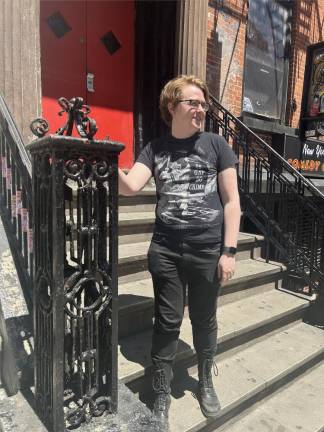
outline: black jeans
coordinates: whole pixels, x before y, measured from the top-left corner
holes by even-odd
[[[173,244],[167,239],[154,236],[148,252],[148,268],[152,276],[155,299],[155,318],[151,352],[153,364],[172,363],[176,354],[180,329],[183,317],[186,295],[186,288],[188,288],[188,298],[189,316],[192,324],[193,340],[194,347],[198,355],[210,357],[215,356],[217,344],[217,323],[216,314],[219,285],[217,270],[221,244],[203,245],[198,245],[183,243]]]

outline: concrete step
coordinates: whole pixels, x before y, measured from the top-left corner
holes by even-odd
[[[242,415],[234,422],[229,422],[222,427],[217,429],[217,432],[240,432],[244,431],[259,432],[279,431],[286,432],[322,432],[324,429],[324,413],[322,405],[324,398],[324,387],[322,383],[324,374],[324,361],[317,365],[298,378],[294,380],[268,398],[252,407],[247,413]]]
[[[118,263],[118,269],[119,277],[122,278],[121,282],[131,281],[137,278],[134,274],[148,270],[147,269],[147,254],[149,247],[152,233],[150,229],[144,236],[144,241],[141,237],[142,242],[133,238],[122,241],[119,241],[118,256],[119,256]],[[261,248],[264,243],[262,236],[252,234],[239,233],[238,252],[236,258],[237,261],[244,259],[261,257]],[[77,242],[74,240],[74,250],[77,251]],[[68,246],[68,260],[69,258],[69,244]],[[138,234],[143,235],[142,231]],[[133,237],[134,233],[129,236]]]
[[[126,244],[147,241],[151,239],[155,221],[155,211],[140,211],[134,212],[130,209],[128,212],[124,212],[119,213],[118,217],[119,221],[118,226],[118,230],[119,244]],[[74,231],[73,236],[75,243],[76,248],[76,226],[74,225]],[[74,223],[77,221],[76,208],[74,211]],[[68,221],[70,217],[68,213],[67,214]]]
[[[148,241],[151,239],[153,229],[155,220],[155,211],[138,212],[134,212],[130,211],[125,213],[126,212],[119,213],[119,244],[127,244]]]
[[[156,203],[156,195],[155,190],[151,189],[152,190],[141,191],[141,193],[137,195],[129,197],[119,195],[119,212],[130,212],[134,213],[137,212],[154,211]]]
[[[214,430],[227,420],[233,417],[293,379],[324,359],[324,331],[303,323],[299,323],[292,327],[271,336],[227,358],[220,360],[218,364],[219,375],[213,379],[222,408],[218,418],[213,420],[204,418],[200,410],[198,401],[193,395],[196,389],[198,379],[196,374],[191,375],[183,373],[180,379],[175,379],[172,392],[172,401],[170,411],[170,431],[175,432],[205,432]],[[300,404],[300,393],[294,393],[290,402],[300,406],[299,419],[303,410]],[[239,432],[250,430],[241,427]],[[320,410],[320,404],[318,398],[316,405]],[[317,399],[318,394],[323,394],[323,388],[320,392],[315,394]],[[319,432],[308,427],[307,431]],[[285,429],[267,429],[262,430],[287,430]],[[318,382],[317,387],[322,384],[322,379]],[[304,388],[301,393],[310,392]],[[180,416],[179,413],[186,413]],[[282,416],[286,414],[282,411]]]
[[[147,270],[147,253],[150,242],[148,241],[139,242],[130,244],[119,244],[119,275],[120,277],[128,275],[133,275],[127,280],[134,281],[133,274]],[[263,237],[258,235],[252,234],[240,233],[238,240],[238,251],[236,257],[237,261],[252,258],[256,258],[260,256],[263,243]],[[126,282],[126,278],[125,278],[119,282]]]
[[[132,212],[130,213],[139,212],[154,211],[156,203],[156,191],[154,185],[149,185],[151,186],[146,187],[141,191],[137,194],[133,196],[127,196],[119,195],[118,198],[119,212]],[[74,181],[69,182],[68,180],[68,187],[67,200],[74,202],[74,207],[76,207],[77,197],[77,191],[76,186]]]
[[[119,215],[119,226],[133,225],[138,224],[142,225],[145,224],[149,222],[153,223],[155,220],[155,212],[150,211],[145,211],[143,212],[120,212]]]
[[[296,320],[300,319],[308,305],[308,301],[295,297],[274,289],[253,296],[222,305],[218,308],[218,324],[219,328],[218,341],[218,351],[224,357],[238,347],[242,348],[242,344],[248,345],[257,339],[276,331],[283,326],[287,326]],[[152,371],[150,353],[152,330],[147,330],[119,340],[119,378],[135,392],[144,393],[150,390],[151,375]],[[175,368],[195,365],[195,356],[192,342],[191,323],[186,312],[181,329]]]
[[[259,293],[268,291],[274,288],[280,287],[282,280],[286,273],[285,269],[281,264],[275,263],[267,263],[260,259],[248,259],[239,261],[233,278],[229,281],[223,284],[220,294],[219,305],[224,304]],[[119,336],[123,337],[151,327],[154,311],[153,298],[154,296],[152,282],[148,272],[141,272],[138,280],[119,284]]]

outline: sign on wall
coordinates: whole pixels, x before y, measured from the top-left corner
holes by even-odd
[[[310,137],[318,137],[324,135],[324,41],[316,44],[308,46],[307,51],[304,85],[302,102],[300,124],[301,138],[304,139]]]
[[[286,155],[288,163],[297,169],[301,171],[303,175],[318,177],[324,176],[324,142],[322,143],[316,140],[308,140],[302,145],[301,154],[297,157],[293,157],[297,155]]]
[[[304,176],[311,177],[324,177],[324,142],[314,138],[301,141],[299,137],[294,135],[281,134],[277,134],[273,136],[272,146],[278,153],[282,155],[287,162],[296,169],[300,171]]]

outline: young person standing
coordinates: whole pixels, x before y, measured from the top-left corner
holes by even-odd
[[[152,276],[155,300],[155,318],[151,354],[154,367],[153,388],[156,394],[153,411],[162,424],[167,425],[170,402],[170,384],[172,377],[172,365],[175,357],[184,310],[187,288],[189,314],[192,326],[194,348],[197,354],[199,379],[197,395],[203,414],[207,417],[216,416],[221,408],[213,385],[211,372],[217,345],[217,329],[216,310],[220,283],[228,280],[233,276],[235,268],[235,256],[240,220],[240,208],[236,170],[237,158],[223,137],[202,131],[208,106],[209,94],[206,84],[196,77],[181,75],[165,84],[160,96],[160,109],[163,120],[171,127],[170,133],[147,144],[134,165],[127,175],[119,169],[119,180],[120,194],[133,195],[140,191],[153,175],[155,180],[157,198],[155,227],[148,255],[148,268]]]

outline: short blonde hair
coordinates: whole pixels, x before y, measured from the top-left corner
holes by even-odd
[[[166,83],[161,92],[160,97],[160,101],[159,106],[162,118],[169,127],[172,122],[172,117],[169,111],[168,106],[171,102],[173,106],[177,105],[181,99],[182,95],[182,91],[185,86],[189,85],[193,85],[201,89],[204,95],[206,102],[210,101],[209,100],[209,91],[207,86],[205,82],[193,75],[179,75]]]

